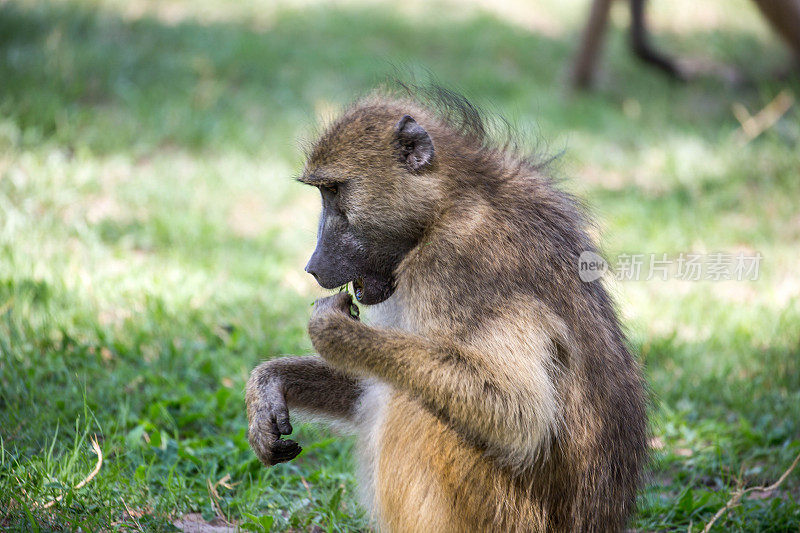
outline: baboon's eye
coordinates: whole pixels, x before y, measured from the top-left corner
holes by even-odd
[[[322,187],[329,192],[335,195],[338,191],[338,184],[334,183],[332,184],[323,184]]]

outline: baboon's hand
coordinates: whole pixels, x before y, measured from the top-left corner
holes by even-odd
[[[267,466],[272,466],[282,462],[286,462],[296,457],[302,449],[297,442],[280,438],[281,435],[291,434],[293,430],[289,420],[289,415],[281,383],[277,378],[264,380],[254,375],[248,384],[247,405],[249,425],[248,432],[249,443],[261,462]]]
[[[328,362],[342,370],[353,370],[350,350],[343,350],[342,342],[359,336],[360,328],[366,327],[358,321],[357,308],[353,303],[351,294],[344,292],[335,295],[317,300],[308,326],[309,336],[316,351]]]
[[[341,292],[334,295],[316,300],[310,321],[310,324],[320,321],[331,315],[342,314],[349,316],[358,321],[358,307],[353,303],[352,296],[346,292]]]

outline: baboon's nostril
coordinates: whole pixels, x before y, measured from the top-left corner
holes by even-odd
[[[318,276],[316,272],[310,269],[308,265],[305,267],[305,271],[310,274],[317,280],[318,280]]]

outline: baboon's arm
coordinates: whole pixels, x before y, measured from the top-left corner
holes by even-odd
[[[555,429],[558,409],[552,382],[543,367],[532,360],[528,363],[514,361],[505,366],[496,364],[484,356],[449,340],[437,341],[402,331],[372,327],[353,319],[344,309],[349,309],[348,295],[342,293],[330,298],[336,300],[333,304],[325,302],[312,318],[309,328],[312,343],[320,355],[336,367],[350,373],[377,377],[419,399],[439,417],[459,430],[467,437],[489,448],[513,462],[521,462],[528,458]]]
[[[291,460],[301,452],[300,446],[293,441],[280,438],[293,432],[289,419],[289,410],[298,409],[317,416],[348,422],[353,422],[357,402],[363,389],[360,381],[334,368],[318,356],[302,357],[287,357],[264,362],[254,369],[247,384],[246,398],[249,427],[248,435],[251,446],[264,464],[271,465]]]
[[[303,356],[299,357],[285,357],[263,362],[252,371],[247,387],[247,400],[248,406],[264,400],[263,393],[276,387],[282,394],[288,409],[298,409],[315,414],[349,421],[353,415],[356,403],[362,392],[361,381],[334,368],[319,356]]]

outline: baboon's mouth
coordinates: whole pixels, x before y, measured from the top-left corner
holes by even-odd
[[[382,302],[391,296],[394,290],[392,278],[378,274],[367,272],[351,281],[354,295],[357,302],[366,305],[374,305]]]
[[[361,302],[364,294],[364,277],[360,277],[352,282],[355,295],[357,301]]]

